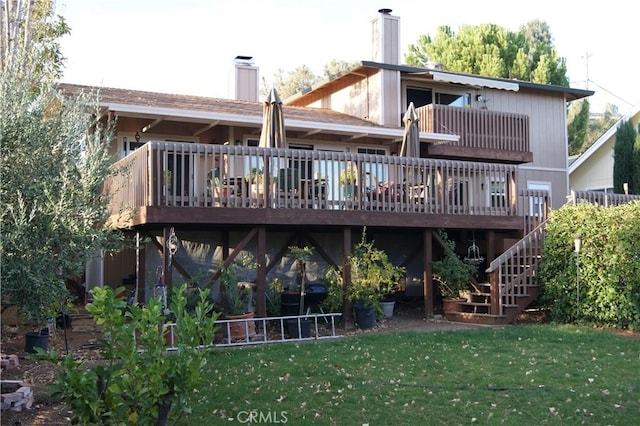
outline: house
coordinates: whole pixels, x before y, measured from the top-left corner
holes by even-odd
[[[568,193],[566,102],[593,95],[591,91],[449,72],[439,64],[424,69],[400,64],[399,18],[382,9],[372,22],[373,56],[347,73],[285,100],[284,113],[288,148],[258,148],[264,107],[258,100],[258,68],[246,57],[235,58],[236,99],[217,99],[99,87],[100,102],[105,115],[118,118],[112,152],[121,157],[115,166],[122,172],[104,186],[111,198],[112,225],[127,230],[137,245],[116,255],[99,258],[87,266],[86,285],[126,285],[142,300],[154,293],[157,285],[192,280],[218,291],[220,270],[246,251],[256,257],[258,268],[242,280],[256,283],[256,314],[266,315],[265,288],[274,275],[290,281],[296,272],[286,248],[295,244],[313,246],[315,255],[307,272],[309,280],[321,280],[328,266],[342,266],[365,226],[368,237],[388,253],[394,264],[406,267],[405,297],[423,300],[425,316],[438,311],[438,294],[432,279],[431,262],[440,255],[438,229],[445,229],[462,257],[480,252],[477,289],[483,300],[470,302],[458,319],[489,323],[508,322],[536,296],[531,274],[521,274],[518,283],[505,284],[506,270],[535,262],[531,240],[540,237],[536,227],[548,208],[562,206]],[[420,157],[399,156],[404,133],[402,118],[411,102],[419,115]],[[67,91],[93,90],[93,88],[65,85]]]
[[[582,154],[576,157],[570,164],[568,169],[570,188],[571,191],[598,191],[608,193],[613,193],[614,147],[618,128],[621,124],[630,120],[636,130],[640,130],[640,105],[636,105],[627,113],[622,117],[601,136]]]

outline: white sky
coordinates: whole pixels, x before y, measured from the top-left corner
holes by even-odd
[[[62,40],[62,53],[67,59],[64,81],[71,83],[218,97],[229,97],[229,79],[234,57],[241,55],[253,56],[261,77],[269,80],[279,68],[287,72],[304,64],[317,74],[322,74],[323,66],[333,59],[354,61],[371,59],[371,23],[380,8],[390,8],[400,19],[402,62],[408,45],[416,42],[420,34],[435,35],[437,27],[448,24],[456,33],[462,25],[493,23],[515,31],[528,21],[539,19],[549,24],[558,55],[565,57],[572,88],[586,88],[588,62],[589,89],[597,91],[591,99],[592,112],[602,111],[607,103],[616,104],[622,114],[640,101],[640,86],[637,76],[639,62],[634,41],[638,20],[628,3],[618,0],[603,2],[570,2],[543,0],[524,2],[509,0],[461,0],[448,2],[405,0],[250,0],[57,0],[59,13],[64,16],[71,28],[71,34]]]

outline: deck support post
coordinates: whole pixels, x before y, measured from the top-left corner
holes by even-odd
[[[424,308],[424,312],[425,318],[433,317],[434,312],[433,299],[433,282],[432,259],[433,255],[432,242],[432,233],[431,229],[425,229],[423,233],[423,266],[424,264],[423,273],[423,286]]]
[[[351,255],[352,243],[352,233],[350,227],[345,227],[343,230],[343,250],[342,267],[343,275],[342,279],[343,283],[343,293],[344,297],[343,310],[343,315],[344,323],[351,319],[351,304],[349,300],[349,295],[351,279],[351,271],[348,259]]]
[[[256,309],[258,317],[267,317],[266,308],[266,274],[267,270],[266,259],[266,226],[259,226],[257,230],[256,259],[257,264],[256,287]]]

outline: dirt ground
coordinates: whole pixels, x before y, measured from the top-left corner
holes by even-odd
[[[18,412],[4,410],[0,414],[0,425],[24,426],[47,425],[45,426],[69,425],[71,414],[65,405],[53,400],[49,397],[46,385],[54,379],[56,372],[55,367],[48,363],[26,359],[24,348],[24,331],[30,331],[22,328],[3,325],[1,350],[4,355],[16,354],[19,358],[19,364],[17,368],[2,371],[2,380],[23,380],[29,383],[34,391],[35,401],[31,409]],[[438,318],[424,319],[420,305],[396,304],[394,316],[379,323],[375,329],[362,331],[348,325],[337,330],[340,335],[352,335],[360,333],[369,333],[403,331],[435,331],[477,328],[482,326],[454,323]],[[98,358],[95,346],[99,333],[90,318],[82,315],[74,318],[70,329],[65,334],[63,330],[57,330],[55,335],[50,338],[49,347],[53,347],[60,353],[65,353],[66,348],[76,356],[89,360]]]

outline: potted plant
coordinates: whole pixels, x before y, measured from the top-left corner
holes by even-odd
[[[348,291],[349,299],[353,304],[356,320],[360,328],[371,328],[375,326],[375,314],[381,309],[380,301],[383,296],[393,291],[405,271],[403,267],[393,265],[384,251],[376,248],[372,242],[366,240],[366,229],[362,235],[361,241],[355,246],[352,254],[348,260],[351,272],[351,283]]]
[[[19,311],[25,315],[31,326],[32,331],[25,332],[25,351],[29,353],[35,353],[37,348],[47,349],[49,338],[49,324],[55,324],[55,320],[59,313],[63,311],[63,307],[68,303],[70,296],[63,283],[59,283],[60,278],[53,276],[50,279],[51,285],[47,285],[46,280],[43,282],[35,283],[29,292],[19,293],[25,298],[21,300],[13,300],[18,306]],[[42,289],[39,285],[43,285]]]
[[[222,198],[225,205],[226,205],[226,199],[234,193],[233,188],[225,184],[224,186],[219,176],[219,170],[215,169],[208,172],[207,181],[207,194],[209,197],[214,196],[218,198]]]
[[[440,235],[445,244],[442,258],[432,263],[434,279],[437,283],[443,300],[443,313],[459,311],[460,302],[467,300],[461,297],[461,292],[465,291],[469,289],[469,278],[477,272],[477,266],[463,262],[461,258],[455,253],[455,242],[449,239],[447,235],[444,231],[440,231]]]
[[[262,169],[255,167],[251,169],[249,174],[245,176],[245,181],[249,184],[250,188],[250,193],[252,198],[259,199],[263,198],[264,190],[264,177]]]
[[[239,281],[238,273],[238,269],[242,267],[247,268],[251,268],[254,266],[249,256],[245,256],[239,261],[233,263],[227,267],[222,267],[220,277],[221,286],[220,291],[220,307],[225,319],[232,320],[242,320],[254,317],[254,313],[251,309],[253,299],[253,284],[245,281]],[[229,323],[230,338],[235,340],[242,339],[246,339],[247,335],[251,336],[255,335],[255,323],[252,321],[239,321]]]
[[[358,173],[355,165],[350,165],[341,171],[339,175],[339,181],[340,185],[344,188],[344,193],[346,198],[351,199],[355,193],[355,189],[357,184],[357,177]]]
[[[308,246],[301,247],[297,246],[288,246],[290,256],[294,259],[296,268],[296,276],[295,285],[292,292],[299,295],[298,306],[298,311],[294,315],[302,316],[305,312],[305,306],[306,266],[306,262],[313,256],[313,248]],[[289,333],[292,337],[310,337],[310,320],[306,319],[294,319],[287,321],[287,326]]]

